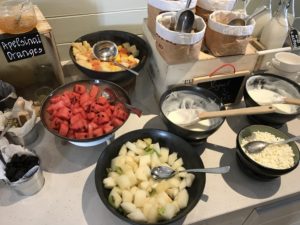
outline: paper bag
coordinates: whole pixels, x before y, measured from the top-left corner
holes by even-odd
[[[252,19],[248,25],[244,26],[233,26],[227,25],[232,19],[239,18],[244,18],[246,15],[239,12],[224,11],[218,10],[209,15],[208,26],[205,36],[206,45],[214,56],[227,56],[245,54],[246,48],[248,44],[256,22]]]
[[[154,34],[157,32],[155,31],[156,25],[156,17],[160,14],[164,12],[169,12],[178,11],[184,9],[186,5],[187,0],[179,0],[175,1],[165,0],[148,0],[148,17],[147,24],[149,29],[152,34]],[[197,0],[192,0],[190,5],[190,9],[194,9],[197,3]]]
[[[174,31],[169,29],[169,25],[171,24],[171,19],[175,14],[177,12],[167,12],[159,15],[156,20],[156,29],[157,35],[155,36],[156,42],[156,47],[159,52],[164,59],[168,64],[177,64],[192,61],[198,60],[199,54],[201,49],[202,41],[203,40],[206,27],[204,20],[198,16],[195,17],[195,22],[193,28],[195,32],[189,33],[182,33]]]

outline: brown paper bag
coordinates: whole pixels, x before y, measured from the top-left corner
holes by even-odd
[[[160,54],[168,64],[176,64],[188,62],[198,60],[198,57],[201,49],[202,41],[192,45],[185,45],[175,44],[165,40],[158,35],[156,35],[156,47]]]
[[[209,16],[213,11],[210,11],[202,8],[198,6],[196,6],[196,15],[201,16],[204,20],[206,23],[207,23]]]
[[[148,4],[148,17],[147,24],[149,29],[152,34],[155,34],[156,33],[155,29],[156,25],[156,16],[157,16],[162,13],[164,12],[159,9]]]
[[[250,36],[239,36],[225,35],[217,32],[207,27],[205,35],[205,41],[206,45],[214,56],[225,56],[238,55],[245,54],[246,48],[250,40]]]

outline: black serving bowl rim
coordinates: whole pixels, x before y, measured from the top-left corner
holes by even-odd
[[[104,30],[100,31],[94,32],[87,34],[86,34],[76,39],[74,42],[78,42],[87,41],[91,46],[95,43],[91,41],[90,42],[91,36],[96,35],[100,37],[101,37],[101,34],[109,33],[113,33],[121,35],[126,35],[132,39],[130,40],[138,40],[144,48],[143,52],[145,53],[141,56],[137,56],[137,57],[140,61],[139,62],[135,67],[131,68],[132,69],[136,71],[140,71],[143,67],[145,65],[146,61],[149,56],[149,47],[147,43],[141,38],[137,35],[125,31],[115,30]],[[72,44],[69,49],[69,54],[71,59],[76,66],[81,69],[89,71],[92,73],[99,73],[100,79],[107,79],[112,81],[115,80],[119,80],[117,79],[112,78],[109,76],[116,76],[116,74],[127,73],[125,74],[131,78],[135,78],[135,75],[133,75],[129,72],[125,70],[108,72],[110,71],[98,71],[84,67],[80,65],[77,63],[74,55],[72,49],[73,49]],[[84,73],[86,75],[95,79],[99,79],[93,75]],[[138,45],[137,48],[140,52],[141,55],[142,50],[138,48]],[[125,78],[121,79],[119,78],[122,81],[127,79]],[[98,41],[105,40],[103,39],[99,39]],[[131,44],[135,44],[137,43],[131,42]],[[123,43],[116,43],[118,45]],[[104,39],[107,40],[109,39]]]
[[[116,84],[110,81],[99,79],[94,79],[86,80],[87,79],[83,80],[74,81],[61,85],[51,92],[43,102],[40,113],[40,116],[42,123],[47,130],[56,136],[70,142],[84,143],[96,141],[103,139],[115,133],[118,129],[124,125],[127,120],[128,120],[129,116],[128,117],[121,126],[117,127],[116,127],[110,132],[106,134],[96,137],[84,139],[78,139],[70,138],[63,136],[61,136],[58,132],[53,129],[49,128],[45,120],[46,113],[46,107],[51,98],[62,91],[63,90],[76,84],[80,84],[82,83],[91,85],[94,84],[99,84],[103,83],[110,86],[115,88],[122,92],[123,97],[126,99],[126,103],[130,104],[130,99],[126,92],[123,88]]]
[[[253,164],[257,167],[264,170],[273,172],[274,173],[280,175],[284,174],[291,171],[297,167],[299,163],[300,152],[298,147],[296,143],[292,142],[288,143],[292,149],[295,155],[294,158],[294,165],[291,167],[284,169],[279,169],[265,166],[261,164],[260,164],[249,157],[244,151],[241,145],[241,142],[242,134],[251,128],[257,128],[257,131],[262,131],[258,128],[269,129],[278,133],[286,139],[290,138],[287,134],[281,131],[270,126],[264,125],[249,125],[240,130],[237,136],[237,144],[238,148],[237,151],[249,162]],[[296,162],[295,158],[299,158]],[[270,133],[272,134],[276,136],[274,133]],[[265,132],[269,132],[271,131],[267,131]]]
[[[225,121],[225,117],[219,117],[221,120],[221,122],[216,124],[210,129],[202,131],[196,131],[185,128],[178,125],[169,120],[165,114],[162,109],[162,106],[167,96],[171,94],[173,92],[182,91],[191,92],[195,92],[195,95],[201,95],[201,91],[204,91],[208,93],[214,97],[219,103],[215,103],[219,106],[219,110],[223,110],[226,108],[225,107],[221,100],[216,94],[205,88],[194,86],[180,85],[182,86],[177,86],[167,90],[161,95],[159,103],[160,113],[162,116],[163,120],[165,120],[172,124],[172,125],[176,127],[192,134],[198,134],[200,133],[205,135],[209,135],[214,131],[218,129],[224,122]]]
[[[114,207],[110,205],[108,201],[108,197],[103,192],[103,190],[106,190],[103,185],[102,180],[100,183],[99,180],[101,175],[99,175],[102,164],[103,159],[107,153],[113,150],[117,152],[112,158],[116,157],[122,145],[128,141],[134,141],[138,139],[147,137],[151,138],[156,135],[157,135],[159,139],[167,137],[168,141],[180,141],[180,143],[185,145],[181,148],[185,151],[189,151],[189,154],[193,154],[195,159],[199,159],[194,163],[197,163],[200,168],[204,168],[203,162],[198,154],[193,149],[193,147],[182,138],[174,134],[164,130],[151,128],[146,129],[141,129],[132,131],[122,135],[116,139],[103,150],[97,162],[95,172],[95,182],[97,191],[100,198],[106,207],[111,212],[120,219],[125,221],[131,224],[138,225],[162,225],[171,224],[174,222],[179,220],[187,215],[198,203],[202,195],[203,191],[205,187],[206,179],[205,173],[201,173],[195,174],[195,179],[192,185],[196,185],[195,182],[197,179],[200,184],[197,188],[198,188],[196,196],[192,200],[189,195],[189,199],[191,200],[187,206],[179,211],[172,219],[168,220],[160,221],[156,223],[149,223],[139,222],[131,220],[124,215],[117,211]],[[185,159],[184,160],[184,155],[178,155],[183,159],[185,168],[189,168],[189,165]],[[101,171],[105,171],[103,175],[107,176],[107,171],[101,169]],[[166,146],[160,143],[161,148]],[[173,151],[170,148],[170,152],[176,152],[177,150]],[[114,149],[119,146],[119,149]],[[188,192],[190,188],[187,188]],[[132,136],[133,134],[134,138]]]
[[[257,76],[261,76],[272,77],[276,78],[280,80],[282,80],[290,84],[296,88],[296,90],[297,88],[300,95],[300,86],[295,82],[289,79],[288,78],[273,74],[269,73],[262,73],[260,74],[255,74],[248,77],[245,83],[245,90],[252,101],[256,103],[259,107],[261,105],[256,101],[249,95],[248,88],[248,83],[250,79]],[[287,114],[285,113],[276,112],[271,114],[279,114],[283,116],[297,116],[300,112],[290,113]]]

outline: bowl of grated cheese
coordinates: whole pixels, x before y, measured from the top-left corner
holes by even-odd
[[[295,142],[291,142],[287,144],[275,145],[270,145],[261,151],[253,153],[248,152],[244,147],[247,143],[254,141],[264,141],[269,143],[276,142],[288,139],[289,137],[288,135],[281,131],[272,127],[263,125],[250,125],[240,131],[237,137],[237,160],[242,170],[253,177],[265,180],[273,179],[292,171],[298,166],[299,160],[299,148]]]

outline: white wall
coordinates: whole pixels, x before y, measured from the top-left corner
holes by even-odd
[[[143,19],[147,17],[147,0],[32,0],[34,4],[38,5],[41,10],[48,20],[52,27],[60,55],[62,60],[69,60],[68,52],[70,43],[79,37],[85,34],[101,30],[112,29],[122,30],[138,34],[142,34],[142,28],[141,26]],[[299,17],[295,22],[296,27],[300,30],[300,4],[300,0],[295,0],[296,16]],[[280,0],[272,0],[275,8]],[[251,0],[253,1],[252,5],[262,0]]]

